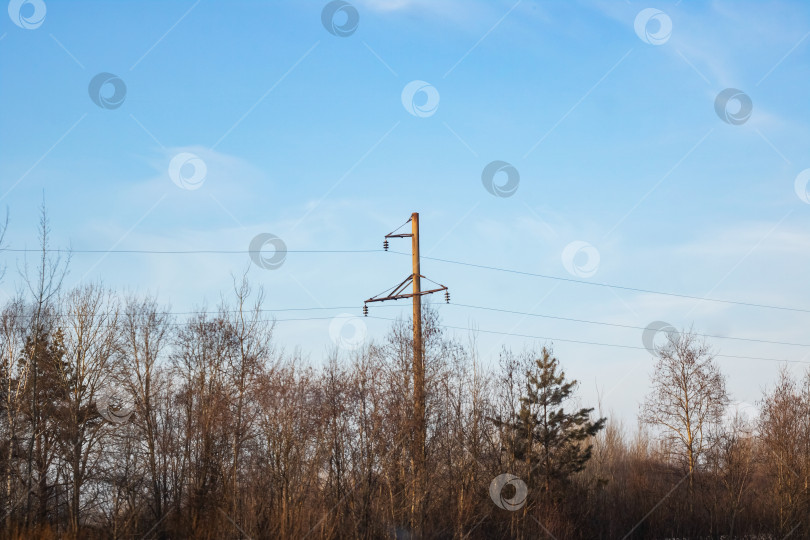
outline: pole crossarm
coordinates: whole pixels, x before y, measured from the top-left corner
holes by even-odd
[[[398,285],[397,285],[391,293],[385,296],[379,295],[365,300],[364,303],[375,302],[381,302],[400,299],[411,298],[415,296],[420,296],[448,290],[446,286],[437,283],[438,288],[421,291],[418,293],[402,293],[413,281],[413,275],[411,275]],[[420,275],[421,278],[428,279],[424,275]]]

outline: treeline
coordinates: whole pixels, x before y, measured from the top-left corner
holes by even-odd
[[[24,270],[25,286],[0,311],[0,473],[0,513],[3,538],[412,538],[417,530],[425,538],[809,538],[810,526],[810,374],[797,381],[784,369],[762,399],[756,421],[729,415],[725,379],[713,359],[711,349],[691,332],[671,333],[652,364],[650,393],[641,405],[638,426],[623,426],[579,404],[575,386],[549,348],[514,353],[504,349],[496,365],[484,367],[474,343],[444,334],[433,311],[424,311],[427,407],[427,492],[413,493],[412,332],[408,319],[393,324],[386,338],[351,352],[333,350],[317,365],[276,343],[262,292],[239,275],[231,295],[214,311],[199,310],[181,319],[167,312],[154,298],[118,295],[98,283],[65,290],[61,283],[66,264],[43,250],[37,262]],[[43,222],[42,246],[47,248],[47,223]]]

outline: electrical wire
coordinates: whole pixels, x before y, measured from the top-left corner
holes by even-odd
[[[797,312],[810,313],[810,309],[781,306],[743,301],[699,297],[691,295],[624,286],[600,282],[595,282],[479,264],[435,257],[423,256],[424,259],[469,267],[567,282],[651,294],[676,297],[702,301]],[[45,252],[74,253],[168,254],[240,254],[251,253],[251,250],[88,250],[46,249]],[[646,329],[637,326],[524,312],[490,307],[461,304],[451,304],[460,307],[534,317],[553,319],[584,324],[598,325],[641,330]],[[779,345],[808,347],[810,344],[786,342],[756,338],[746,338],[698,333],[694,335],[703,337]],[[384,251],[377,249],[369,250],[288,250],[287,253],[374,253]],[[340,307],[264,309],[260,312],[271,312],[352,309],[356,306],[338,306]],[[160,312],[166,315],[176,315],[217,314],[235,311],[218,311]],[[328,319],[332,317],[320,317],[316,318],[273,319],[277,322],[317,320]],[[19,252],[42,252],[42,249],[29,249],[7,248],[4,251]],[[517,337],[531,337],[535,339],[550,339],[537,336],[505,333]],[[736,358],[781,361],[777,359],[755,358],[732,356]],[[597,344],[604,346],[613,346],[639,349],[638,347],[604,344]],[[393,253],[410,256],[409,253],[390,251]],[[20,317],[32,317],[32,315],[14,315]],[[387,307],[396,307],[390,303]],[[187,323],[169,323],[173,325]],[[579,341],[557,339],[561,341]]]
[[[577,323],[646,331],[646,327],[625,324],[591,320],[537,313],[532,313],[515,310],[456,303],[435,302],[425,304],[432,306],[448,306],[531,317],[542,318]],[[284,313],[289,312],[355,310],[359,308],[355,306],[343,306],[287,308],[263,308],[258,310],[248,309],[242,312],[248,315],[255,312],[264,313]],[[787,346],[810,347],[810,344],[773,340],[701,333],[694,333],[694,335],[707,338],[739,341]],[[186,315],[222,315],[240,313],[240,310],[225,310],[169,311],[156,311],[157,315],[169,316]],[[393,308],[402,307],[402,304],[391,303],[375,305],[375,309],[380,308]],[[6,317],[25,319],[35,317],[31,314],[7,314]],[[328,319],[334,317],[316,317],[312,318],[286,319],[275,319],[276,321],[299,320],[317,320]],[[176,323],[181,325],[186,323]]]
[[[197,254],[243,254],[258,253],[262,251],[258,250],[145,250],[123,249],[109,249],[105,250],[95,249],[46,249],[46,250],[31,248],[1,248],[0,252],[4,251],[24,253],[58,253],[81,254],[149,254],[160,255],[169,254],[174,255]],[[376,249],[366,249],[364,250],[284,250],[285,253],[370,253],[381,252],[384,250]]]
[[[572,318],[544,314],[532,313],[481,306],[454,303],[448,305],[453,305],[466,308],[491,311],[525,316],[545,318],[580,323],[630,329],[642,330],[646,330],[646,327],[623,324]],[[799,343],[767,340],[763,339],[716,335],[712,334],[694,333],[695,336],[711,338],[743,341],[779,345],[806,347],[810,347],[809,343]]]
[[[540,278],[595,287],[609,288],[634,292],[709,302],[803,313],[810,313],[810,309],[753,302],[705,297],[608,283],[570,278],[506,268],[422,255],[422,259],[475,268]],[[200,254],[248,254],[256,251],[248,250],[95,250],[46,249],[45,252],[64,253],[124,254],[175,255]],[[286,250],[286,253],[319,254],[345,253],[350,254],[385,252],[379,249],[367,249],[363,250]],[[0,251],[16,252],[41,253],[43,249],[5,248]],[[410,257],[410,253],[388,250],[389,252]]]
[[[636,350],[646,350],[644,347],[564,338],[535,335],[477,328],[467,328],[453,325],[437,324],[438,327],[447,329],[523,338],[579,344]],[[333,320],[337,317],[321,317],[254,319],[249,320],[247,324],[260,323],[299,322]],[[716,357],[735,359],[793,363],[810,364],[810,361],[760,357],[720,354],[715,354]],[[175,327],[186,326],[194,326],[195,322],[192,318],[191,320],[163,323],[167,326]],[[403,320],[388,317],[368,316],[367,318],[371,319],[394,322]],[[90,324],[85,326],[96,328],[112,328],[116,325],[104,324],[94,325]],[[359,314],[351,317],[361,320],[365,318]],[[57,319],[56,327],[60,326]],[[205,323],[214,321],[201,321]]]
[[[646,350],[646,348],[637,346],[588,341],[545,336],[541,336],[475,328],[468,328],[441,324],[437,324],[437,327],[476,333],[476,332],[499,335],[549,341],[554,341],[588,345],[640,350]],[[721,354],[715,354],[716,357],[751,360],[794,363],[810,364],[810,361],[760,357],[755,357]],[[396,319],[369,316],[369,318],[392,321],[396,321]]]
[[[683,298],[702,301],[771,309],[806,313],[810,313],[810,309],[757,303],[752,302],[702,297],[691,295],[625,286],[601,282],[583,280],[517,270],[452,260],[434,257],[422,256],[423,259],[476,268],[559,281],[606,288],[623,290],[642,293]],[[390,251],[397,254],[411,256],[409,253]]]

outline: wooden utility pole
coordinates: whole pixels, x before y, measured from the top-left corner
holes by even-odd
[[[413,272],[412,276],[413,330],[413,368],[414,400],[414,444],[413,453],[414,487],[413,510],[416,518],[414,525],[415,532],[421,538],[424,512],[425,476],[426,447],[425,390],[425,379],[422,336],[421,285],[419,242],[419,213],[413,213],[411,217],[412,231],[412,260]]]
[[[437,283],[438,288],[421,291],[421,277],[419,242],[419,213],[411,213],[411,234],[392,232],[385,236],[384,249],[388,251],[388,238],[401,238],[410,237],[412,241],[412,274],[384,296],[380,295],[367,299],[365,303],[408,298],[412,298],[413,312],[413,434],[411,454],[413,473],[411,509],[413,531],[418,539],[422,537],[425,509],[426,477],[426,419],[424,349],[422,334],[421,296],[445,290],[445,299],[449,304],[449,292],[446,286]],[[412,290],[410,294],[404,292],[408,284],[412,284]],[[364,315],[368,315],[368,307],[364,304]]]

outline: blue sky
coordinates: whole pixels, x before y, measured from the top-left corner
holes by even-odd
[[[11,212],[8,247],[36,247],[36,215],[44,194],[57,246],[78,249],[245,250],[256,234],[273,233],[292,251],[276,271],[252,266],[248,254],[196,255],[74,254],[68,285],[99,278],[115,289],[155,293],[175,311],[215,305],[234,273],[249,267],[250,277],[265,287],[270,308],[357,306],[296,315],[324,319],[279,322],[278,338],[318,362],[341,324],[340,313],[359,314],[364,299],[402,280],[409,272],[409,258],[392,253],[310,254],[292,250],[379,250],[384,235],[420,211],[423,255],[586,281],[799,308],[809,308],[810,206],[795,179],[810,166],[810,8],[805,2],[567,2],[443,0],[356,0],[335,15],[334,24],[344,25],[346,10],[357,12],[359,24],[348,36],[332,35],[321,22],[327,1],[251,1],[12,1],[0,25],[0,195]],[[477,269],[427,259],[422,273],[450,287],[454,303],[643,327],[657,320],[711,334],[810,344],[806,313],[698,301]],[[444,324],[477,329],[482,360],[489,363],[503,344],[518,350],[544,341],[482,332],[486,330],[551,338],[568,374],[581,380],[583,399],[592,404],[600,393],[605,408],[631,419],[644,392],[651,364],[647,351],[572,343],[562,339],[641,346],[641,331],[450,306],[440,307]],[[734,399],[752,403],[775,377],[779,363],[722,357]],[[720,354],[810,361],[810,348],[712,339]],[[513,195],[498,198],[482,186],[482,170],[495,160],[509,163],[520,176]],[[88,84],[99,73],[112,73],[127,86],[119,107],[101,108],[90,98]],[[735,124],[722,121],[715,100],[727,88],[739,89],[752,105],[750,116]],[[192,154],[196,160],[180,169],[186,178],[200,174],[196,189],[182,189],[169,175],[172,158]],[[403,105],[403,90],[413,81],[425,81],[438,103],[425,103],[425,92],[405,97],[415,115]],[[6,253],[5,293],[13,294],[19,253]],[[381,339],[389,322],[364,318],[365,339]],[[409,313],[406,302],[400,307],[371,307],[372,314],[390,317]],[[722,111],[737,116],[741,101],[732,99]],[[407,241],[394,241],[392,248],[407,252]]]

